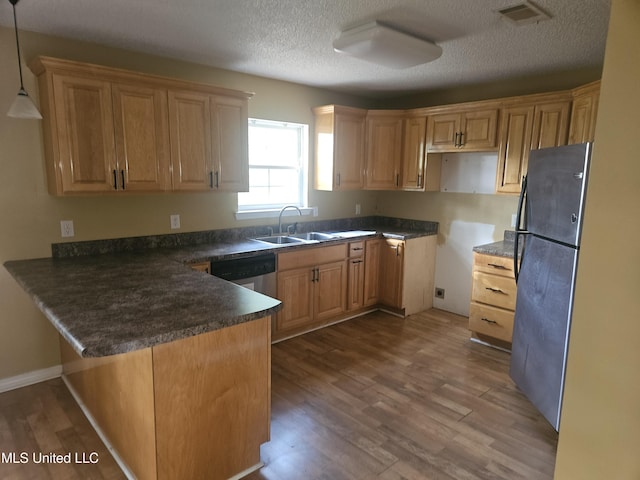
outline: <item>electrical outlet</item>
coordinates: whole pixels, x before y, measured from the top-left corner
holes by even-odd
[[[355,213],[356,215],[360,215],[361,213],[361,206],[358,202],[356,205],[355,203]]]
[[[444,288],[436,287],[435,290],[435,297],[440,299],[444,299],[445,297],[445,290]]]
[[[511,215],[511,227],[516,227],[517,215],[515,213]]]
[[[180,229],[181,226],[180,221],[180,215],[176,214],[172,215],[170,215],[170,221],[171,229]]]
[[[318,216],[318,207],[316,206],[314,207],[312,207],[313,212],[313,216],[316,217]]]
[[[63,220],[60,222],[61,232],[61,236],[66,238],[67,237],[74,237],[75,233],[74,232],[74,225],[72,220]]]

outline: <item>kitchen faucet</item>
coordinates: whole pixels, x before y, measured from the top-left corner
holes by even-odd
[[[297,206],[293,205],[285,205],[281,210],[280,209],[278,230],[279,234],[282,234],[282,218],[283,214],[286,209],[292,208],[297,210],[300,216],[302,216],[302,212],[301,211]]]

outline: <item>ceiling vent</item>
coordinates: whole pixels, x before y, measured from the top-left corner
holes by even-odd
[[[530,2],[524,2],[519,4],[504,8],[497,11],[500,14],[505,18],[517,25],[523,25],[532,23],[536,23],[541,21],[550,19],[552,17]]]

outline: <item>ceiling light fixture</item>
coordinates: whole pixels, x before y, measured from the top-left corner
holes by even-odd
[[[19,0],[9,0],[13,7],[14,24],[19,72],[20,78],[20,89],[7,114],[10,117],[26,119],[42,119],[42,116],[24,88],[23,81],[18,33],[17,20],[15,6]]]
[[[405,33],[374,21],[345,31],[332,43],[335,51],[353,56],[372,63],[395,69],[402,69],[430,62],[440,57],[442,53],[442,48],[433,43]]]

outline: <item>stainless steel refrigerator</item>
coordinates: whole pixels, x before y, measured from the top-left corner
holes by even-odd
[[[528,173],[524,180],[518,210],[515,247],[517,252],[519,244],[523,246],[519,270],[516,262],[517,294],[510,369],[510,377],[557,431],[560,421],[574,294],[574,288],[578,264],[585,197],[592,145],[588,143],[530,151]]]

